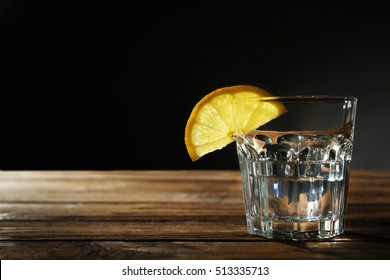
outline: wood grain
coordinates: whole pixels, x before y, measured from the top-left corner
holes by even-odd
[[[390,254],[390,171],[352,170],[351,175],[347,211],[346,233],[328,241],[272,241],[247,234],[239,171],[180,171],[147,170],[141,171],[9,171],[0,173],[0,259],[388,259]]]

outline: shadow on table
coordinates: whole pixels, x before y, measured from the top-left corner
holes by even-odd
[[[323,259],[324,257],[330,259],[390,259],[390,237],[386,236],[377,236],[377,235],[355,232],[346,231],[344,234],[332,239],[322,240],[296,240],[288,242],[280,241],[293,247],[297,250],[311,250],[313,259],[319,258]]]

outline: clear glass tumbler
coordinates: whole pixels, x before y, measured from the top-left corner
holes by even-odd
[[[263,98],[267,102],[280,102],[284,104],[287,112],[249,134],[236,137],[236,144],[241,174],[248,233],[272,239],[321,239],[333,237],[344,233],[350,164],[352,154],[357,98],[353,97],[321,96],[290,96],[282,97]]]

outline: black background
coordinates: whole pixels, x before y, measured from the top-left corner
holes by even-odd
[[[192,163],[184,147],[184,127],[193,107],[203,96],[216,88],[238,84],[250,84],[262,87],[275,95],[312,94],[351,95],[359,97],[352,168],[373,168],[390,169],[388,157],[390,80],[390,11],[381,7],[347,6],[294,5],[274,7],[239,4],[214,7],[204,6],[169,6],[152,4],[135,5],[130,1],[108,1],[85,5],[54,1],[2,1],[0,5],[1,100],[0,155],[0,170],[67,169],[237,169],[238,165],[234,144],[206,156]]]

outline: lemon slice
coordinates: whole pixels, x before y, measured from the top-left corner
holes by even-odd
[[[254,86],[246,85],[238,85],[234,86],[220,88],[204,96],[194,107],[185,127],[185,144],[190,157],[194,161],[206,154],[222,148],[234,141],[236,137],[250,132],[286,112],[285,108],[280,102],[260,100],[260,97],[268,97],[272,95],[264,90]]]

